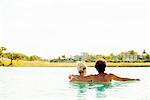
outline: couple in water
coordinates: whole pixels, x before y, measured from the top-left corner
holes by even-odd
[[[87,68],[86,64],[85,64],[82,62],[77,62],[77,68],[79,75],[69,75],[69,78],[70,82],[111,82],[112,80],[119,81],[131,81],[136,80],[134,81],[139,81],[139,79],[123,78],[110,73],[108,74],[109,73],[105,73],[106,63],[104,59],[100,59],[96,62],[95,67],[98,72],[98,74],[92,75],[87,75],[86,77],[86,70]]]

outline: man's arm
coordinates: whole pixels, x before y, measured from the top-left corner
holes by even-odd
[[[141,79],[137,79],[125,78],[120,77],[113,74],[110,74],[112,79],[112,80],[121,81],[139,81]]]
[[[74,81],[77,80],[77,76],[75,75],[71,75],[73,74],[69,75],[68,77],[70,81]]]
[[[67,77],[71,80],[73,77],[73,75],[72,74]]]
[[[72,82],[92,82],[93,76],[94,75],[90,75],[83,77],[77,77],[77,75],[69,75],[68,77],[71,83]]]
[[[69,75],[68,77],[71,83],[72,82],[84,82],[85,78],[84,80],[84,76],[83,78],[79,77],[79,75]]]

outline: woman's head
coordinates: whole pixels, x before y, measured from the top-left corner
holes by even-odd
[[[76,64],[78,72],[81,74],[85,75],[86,73],[86,68],[87,68],[86,64],[82,63],[84,62],[79,62],[79,60]]]
[[[97,61],[95,65],[95,67],[99,74],[100,73],[104,73],[106,65],[106,63],[104,59],[101,59],[97,60]]]

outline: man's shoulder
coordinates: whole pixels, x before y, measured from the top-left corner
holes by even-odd
[[[114,74],[110,73],[107,75],[114,76]]]
[[[107,76],[111,78],[115,77],[115,75],[111,73],[107,74]]]

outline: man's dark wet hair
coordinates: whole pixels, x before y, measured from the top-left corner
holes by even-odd
[[[104,73],[106,65],[105,61],[103,60],[98,60],[95,65],[95,67],[99,74],[100,73]]]

